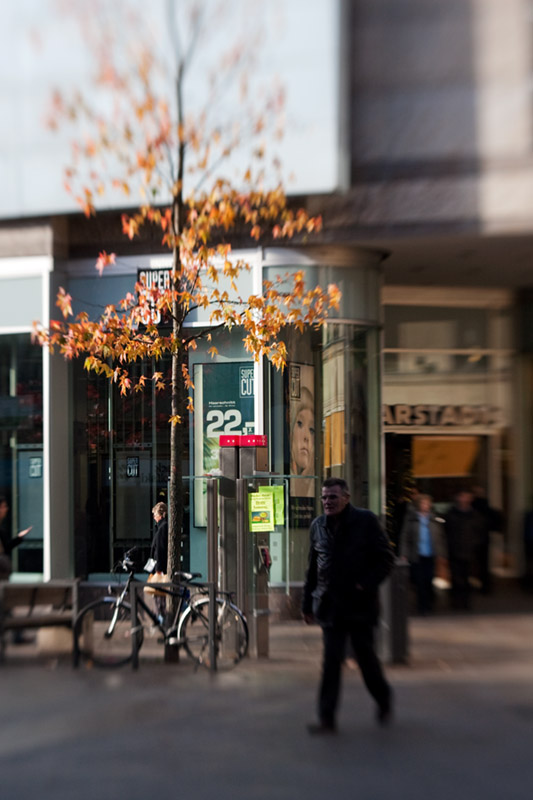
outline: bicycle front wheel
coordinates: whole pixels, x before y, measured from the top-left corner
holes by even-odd
[[[117,599],[113,597],[104,597],[87,605],[79,614],[74,624],[74,657],[76,663],[80,658],[88,664],[100,667],[118,667],[126,664],[132,660],[132,614],[130,605],[124,602],[117,606]],[[135,634],[137,638],[137,650],[141,647],[143,639],[143,630],[137,619],[135,627]]]
[[[235,665],[246,655],[248,647],[248,630],[246,621],[240,610],[230,602],[221,598],[216,598],[216,610],[215,643],[217,663],[217,668],[226,669]],[[181,618],[178,634],[179,639],[182,640],[188,655],[198,664],[209,667],[209,599],[205,597],[193,599]]]

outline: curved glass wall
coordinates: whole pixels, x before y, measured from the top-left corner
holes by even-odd
[[[380,280],[378,255],[364,252],[354,252],[351,265],[349,259],[339,267],[304,260],[289,265],[286,252],[266,255],[265,277],[271,281],[278,275],[303,269],[307,286],[336,283],[342,291],[341,306],[320,329],[308,329],[302,334],[292,331],[284,335],[288,356],[286,369],[281,374],[269,365],[267,369],[266,393],[270,408],[266,415],[274,481],[284,486],[286,514],[282,525],[270,534],[270,549],[273,559],[269,585],[286,595],[291,594],[291,588],[301,586],[305,578],[309,541],[309,523],[320,512],[320,487],[323,479],[332,476],[345,478],[350,486],[352,503],[382,513],[380,381]]]
[[[379,384],[379,329],[344,323],[329,322],[318,331],[309,331],[287,337],[289,360],[284,373],[268,368],[269,393],[271,410],[269,436],[273,471],[285,487],[287,515],[282,528],[271,535],[271,551],[275,556],[270,585],[296,585],[303,582],[307,563],[310,521],[321,511],[319,502],[321,482],[326,477],[343,477],[350,486],[352,503],[371,509],[378,515],[381,511],[381,458]]]

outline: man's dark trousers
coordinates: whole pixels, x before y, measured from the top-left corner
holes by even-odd
[[[411,565],[411,578],[416,588],[417,598],[417,606],[419,614],[432,611],[434,597],[433,588],[433,580],[435,568],[435,560],[433,556],[420,556],[418,561]]]
[[[470,561],[465,559],[451,558],[449,560],[451,583],[450,599],[452,608],[459,609],[468,609],[470,606],[470,595],[471,593],[469,580],[470,568]]]
[[[346,640],[350,640],[354,655],[360,668],[365,685],[381,709],[390,705],[391,689],[384,676],[381,665],[374,648],[374,626],[369,622],[361,619],[351,620],[335,620],[332,625],[322,625],[324,648],[321,683],[319,689],[319,719],[328,724],[334,724],[340,691],[342,663],[346,654]]]

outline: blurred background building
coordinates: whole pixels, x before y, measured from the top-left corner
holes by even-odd
[[[342,308],[322,331],[289,338],[289,368],[282,376],[267,365],[254,373],[253,404],[245,391],[234,404],[243,430],[269,433],[271,469],[291,476],[291,418],[308,389],[314,400],[313,475],[342,475],[351,483],[354,501],[384,515],[393,536],[395,511],[412,485],[432,494],[443,511],[461,485],[481,485],[494,507],[504,510],[505,530],[498,538],[494,565],[523,569],[523,518],[532,505],[533,311],[531,248],[533,241],[533,2],[522,0],[291,0],[282,23],[265,31],[265,68],[278,73],[289,89],[282,163],[295,177],[286,189],[312,212],[324,214],[324,231],[309,244],[293,248],[257,247],[241,242],[258,275],[267,277],[286,267],[304,267],[310,282],[336,280],[343,292]],[[51,576],[104,574],[127,544],[149,542],[150,507],[165,495],[168,470],[168,402],[147,393],[121,402],[113,387],[31,344],[32,321],[53,319],[57,286],[66,286],[80,311],[117,301],[134,286],[139,270],[160,270],[169,265],[158,241],[144,238],[130,242],[121,235],[120,201],[115,198],[91,220],[84,219],[61,190],[61,170],[66,161],[65,142],[43,127],[44,99],[55,80],[87,81],[87,67],[54,3],[25,0],[10,4],[2,34],[0,104],[3,120],[0,135],[0,491],[9,496],[13,531],[33,523],[32,539],[18,549],[17,571]],[[190,444],[184,459],[190,489],[186,557],[192,569],[205,570],[205,523],[197,477],[209,467],[208,445],[227,425],[206,413],[223,407],[251,367],[238,336],[232,335],[213,363],[201,347],[194,355],[195,413],[189,422]],[[279,587],[297,586],[304,578],[308,515],[315,512],[316,489],[302,480],[287,487],[287,519],[270,539],[275,559],[270,580]],[[103,248],[119,255],[119,265],[99,281],[93,263]],[[270,0],[271,8],[281,13],[284,3]]]

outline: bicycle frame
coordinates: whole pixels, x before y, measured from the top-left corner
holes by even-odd
[[[188,598],[182,588],[178,584],[178,589],[175,589],[157,584],[157,591],[163,593],[168,597],[177,598],[176,609],[172,621],[168,626],[163,623],[155,612],[151,609],[143,598],[136,593],[137,586],[134,585],[136,598],[135,602],[135,606],[144,610],[155,626],[157,626],[162,633],[167,642],[177,630],[180,617],[183,611],[183,608]],[[135,614],[136,610],[132,602],[132,610]],[[142,583],[143,590],[147,584]],[[130,590],[131,586],[132,581],[130,581]]]
[[[172,634],[176,632],[183,607],[187,599],[186,594],[182,586],[179,583],[175,588],[158,584],[157,591],[163,593],[167,596],[178,600],[173,618],[171,624],[167,626],[160,619],[157,615],[137,592],[137,583],[135,580],[134,572],[130,571],[124,588],[116,598],[115,611],[110,622],[108,629],[105,634],[105,638],[110,638],[113,634],[119,610],[122,604],[128,600],[128,594],[132,600],[132,583],[134,587],[135,603],[131,602],[134,620],[137,616],[137,609],[140,607],[145,612],[152,622],[162,633],[166,641],[172,637]],[[147,585],[142,583],[143,588]],[[135,632],[135,627],[131,632]]]
[[[138,586],[146,587],[144,582],[135,582],[131,573],[127,583],[130,593],[130,603],[132,611],[132,623],[138,616],[138,606],[142,608],[162,633],[167,643],[177,631],[184,605],[190,598],[185,597],[184,593],[180,591],[180,585],[175,589],[157,583],[157,590],[169,596],[179,598],[172,622],[168,627],[162,625],[156,615],[139,595]],[[208,595],[210,607],[209,620],[209,654],[211,671],[216,671],[216,631],[217,617],[215,613],[216,603],[215,585],[211,583],[202,586],[192,583],[187,583],[184,585],[198,588],[198,594]],[[137,637],[132,635],[132,669],[137,670],[139,665],[139,649],[137,645]],[[132,634],[136,629],[132,627]]]

